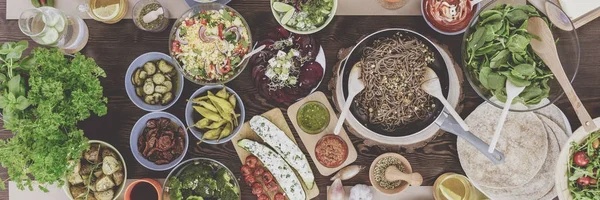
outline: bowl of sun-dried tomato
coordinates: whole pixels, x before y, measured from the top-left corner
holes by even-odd
[[[339,166],[344,163],[348,156],[348,147],[345,141],[341,137],[331,134],[329,134],[322,137],[317,143],[315,149],[315,155],[318,161],[324,166],[330,168],[334,168]]]

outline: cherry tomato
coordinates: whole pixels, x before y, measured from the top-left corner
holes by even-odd
[[[195,21],[192,19],[188,19],[190,20],[185,20],[185,22],[186,26],[190,26],[195,24]]]
[[[261,183],[257,182],[256,182],[254,183],[253,183],[251,187],[252,187],[252,194],[259,196],[262,194],[263,194],[263,187]]]
[[[245,160],[245,165],[246,165],[253,169],[254,167],[255,169],[257,162],[258,164],[258,161],[257,157],[250,155],[252,156],[248,156]]]
[[[249,166],[245,165],[244,164],[241,168],[241,171],[244,176],[252,174],[252,170]]]
[[[265,184],[267,184],[273,181],[273,176],[270,172],[266,171],[265,171],[262,176],[262,179]]]
[[[182,52],[179,45],[180,44],[179,41],[175,40],[172,43],[172,48],[171,48],[173,52],[177,53],[181,53]]]
[[[591,180],[591,178],[587,176],[582,176],[584,177],[579,177],[581,178],[577,179],[577,183],[581,186],[588,186],[590,184]]]
[[[277,193],[276,195],[275,193],[274,200],[285,200],[285,196],[281,193]]]
[[[219,24],[218,27],[218,35],[221,40],[225,39],[224,38],[223,36],[224,24]]]
[[[257,167],[259,168],[256,168],[253,174],[255,177],[259,177],[266,171],[261,167]]]
[[[205,19],[200,19],[200,23],[203,25],[207,25],[208,21]]]
[[[262,194],[258,196],[257,200],[269,200],[269,197],[263,194]]]
[[[573,157],[573,160],[575,164],[581,167],[585,167],[589,162],[589,160],[587,156],[584,151],[578,151],[580,152],[576,152]]]
[[[254,176],[250,175],[245,175],[244,178],[245,181],[248,186],[252,186],[255,182],[256,184],[256,178]]]
[[[279,191],[279,185],[275,182],[273,181],[267,184],[268,191],[269,190],[271,192],[275,192]]]

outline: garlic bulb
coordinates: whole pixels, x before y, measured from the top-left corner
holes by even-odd
[[[347,200],[348,198],[347,194],[346,193],[342,184],[341,179],[336,179],[332,184],[329,189],[327,195],[327,199],[330,200]]]
[[[358,184],[353,187],[352,187],[350,191],[350,195],[349,200],[371,200],[373,199],[373,195],[370,187],[366,185],[362,184]]]

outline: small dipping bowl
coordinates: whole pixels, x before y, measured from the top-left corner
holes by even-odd
[[[133,200],[132,195],[131,197],[132,193],[134,187],[141,183],[147,183],[153,186],[153,187],[156,191],[157,197],[158,200],[162,200],[162,185],[157,181],[153,179],[147,178],[143,178],[134,181],[130,184],[127,187],[124,196],[124,200]]]
[[[406,181],[401,181],[400,185],[397,187],[393,189],[385,189],[380,186],[379,185],[375,180],[374,172],[376,164],[382,159],[386,157],[393,157],[398,159],[403,167],[404,167],[404,173],[408,174],[412,173],[412,168],[410,164],[406,158],[399,154],[395,153],[386,153],[377,157],[372,163],[369,170],[369,179],[375,189],[380,192],[389,195],[391,195],[399,193],[407,189],[409,185]],[[385,179],[385,173],[383,178]]]
[[[316,101],[309,101],[300,106],[300,107],[297,112],[296,119],[298,123],[298,126],[305,132],[309,134],[317,134],[322,132],[328,127],[330,119],[330,115],[329,111],[325,105],[320,102]],[[325,123],[323,126],[318,129],[313,130],[309,130],[308,127],[307,128],[305,124],[303,124],[300,118],[301,116],[301,112],[306,109],[308,109],[308,106],[316,106],[324,110],[325,114],[327,112],[326,119],[324,119]]]

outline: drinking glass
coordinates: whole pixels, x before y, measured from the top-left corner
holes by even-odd
[[[128,0],[83,0],[84,3],[78,6],[79,12],[87,12],[90,17],[95,20],[101,22],[108,24],[113,24],[118,22],[125,17],[128,9]]]
[[[57,9],[50,7],[41,7],[27,10],[21,13],[18,23],[20,30],[26,35],[32,38],[32,40],[39,44],[53,47],[57,47],[63,50],[63,52],[70,54],[80,51],[87,43],[89,36],[88,28],[85,22],[77,16],[72,15],[68,15]]]

